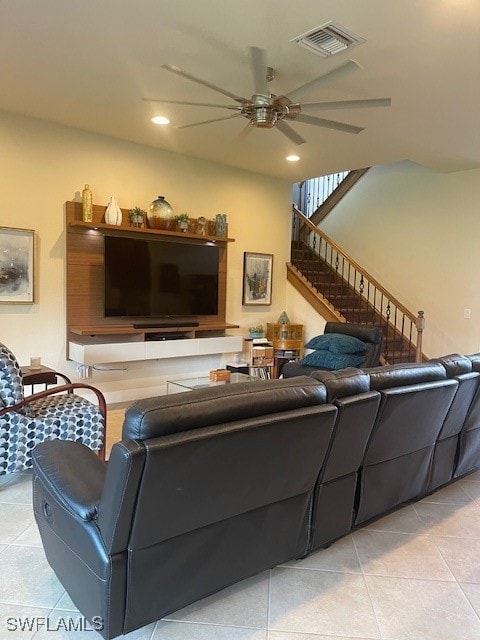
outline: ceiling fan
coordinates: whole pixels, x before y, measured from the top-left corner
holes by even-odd
[[[185,128],[217,122],[242,116],[249,121],[244,132],[245,136],[253,127],[264,128],[276,128],[294,143],[299,145],[307,142],[286,121],[293,121],[323,127],[353,134],[359,134],[364,128],[306,114],[303,110],[325,110],[391,106],[391,98],[383,98],[305,103],[301,104],[296,101],[301,95],[339,78],[358,67],[354,61],[350,60],[297,88],[285,95],[276,96],[268,91],[268,84],[275,76],[274,70],[267,66],[266,51],[258,47],[248,47],[254,82],[254,93],[251,98],[241,97],[169,64],[162,65],[162,68],[220,93],[230,98],[238,104],[218,104],[182,101],[158,98],[142,98],[146,101],[226,109],[236,111],[233,115],[183,125],[176,128]]]

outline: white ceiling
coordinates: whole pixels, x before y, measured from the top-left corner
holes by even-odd
[[[408,159],[446,172],[480,167],[480,0],[469,0],[175,0],[0,0],[0,105],[2,109],[295,181],[339,170]],[[176,126],[231,114],[218,109],[142,102],[142,96],[225,104],[231,101],[220,94],[162,69],[161,64],[172,64],[243,97],[252,96],[253,82],[247,50],[252,45],[268,51],[268,64],[276,69],[277,77],[270,85],[271,92],[282,95],[352,58],[362,68],[303,97],[308,102],[392,96],[391,108],[321,111],[313,115],[365,127],[364,132],[354,135],[294,122],[290,124],[308,142],[297,147],[276,129],[254,129],[244,140],[238,137],[247,122],[241,118],[185,129],[154,126],[149,119],[156,114],[167,115]],[[293,38],[332,19],[367,42],[325,60],[291,42]],[[285,155],[296,151],[302,159],[294,165],[285,161]]]

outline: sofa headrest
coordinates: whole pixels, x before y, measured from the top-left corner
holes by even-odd
[[[472,364],[472,370],[476,372],[480,372],[480,353],[474,353],[476,354],[471,354],[466,356],[470,361]]]
[[[367,374],[355,368],[345,368],[345,369],[334,371],[325,371],[319,370],[312,373],[311,377],[323,383],[327,390],[327,402],[333,402],[339,398],[364,393],[370,391],[370,378]]]
[[[383,330],[378,326],[372,326],[352,323],[332,322],[327,322],[325,326],[324,333],[339,333],[353,336],[366,343],[381,344],[383,340]]]
[[[468,357],[455,353],[431,359],[428,362],[438,362],[443,365],[449,378],[463,374],[472,372],[472,363]]]
[[[326,403],[326,387],[308,376],[300,376],[294,378],[274,380],[263,380],[210,387],[164,396],[160,396],[137,401],[127,409],[122,434],[123,439],[130,439],[142,440],[204,427],[312,406]]]
[[[430,362],[425,363],[403,363],[390,365],[363,370],[370,375],[370,390],[380,390],[395,387],[431,382],[446,379],[446,370],[440,363]]]

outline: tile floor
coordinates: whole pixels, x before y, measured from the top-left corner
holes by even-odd
[[[235,585],[127,636],[131,640],[473,640],[480,640],[480,471],[417,503],[407,506],[341,539],[328,549],[319,551],[304,560],[286,564]],[[51,629],[62,627],[61,620],[77,620],[79,614],[46,562],[32,514],[30,473],[0,477],[0,639],[43,640],[95,640],[98,636],[91,629],[53,632],[42,628],[21,631],[19,618],[48,618]]]

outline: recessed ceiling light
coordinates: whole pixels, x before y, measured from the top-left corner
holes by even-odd
[[[162,125],[166,125],[170,123],[170,120],[167,118],[163,116],[154,116],[156,117],[152,117],[151,120],[154,124]]]
[[[296,162],[300,160],[300,158],[298,155],[292,154],[286,157],[286,159],[287,161],[292,162]]]

